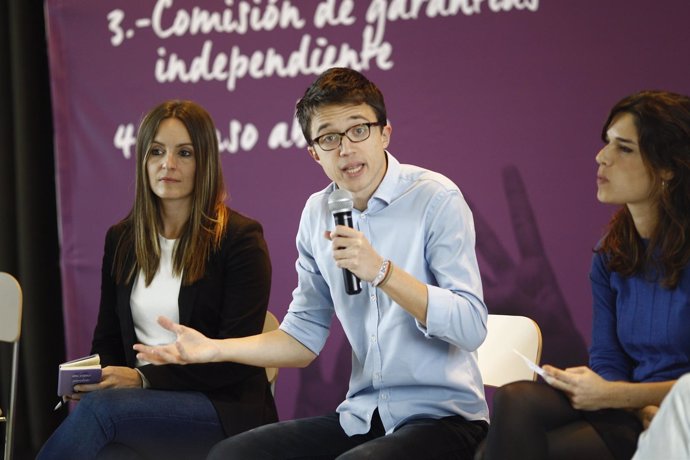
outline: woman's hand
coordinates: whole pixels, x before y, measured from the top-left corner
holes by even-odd
[[[630,382],[621,380],[615,381],[607,381],[587,367],[577,367],[561,370],[549,365],[542,366],[546,372],[545,379],[550,385],[564,392],[575,409],[586,410],[595,410],[611,408],[616,409],[625,409],[639,411],[638,415],[643,424],[650,422],[656,411],[652,406],[659,406],[676,381],[672,380],[659,382]]]
[[[653,418],[659,410],[659,406],[651,405],[635,410],[636,415],[642,424],[645,431],[649,426]]]
[[[75,393],[70,395],[68,399],[77,400],[81,399],[81,393],[83,393],[110,388],[142,388],[142,380],[140,374],[135,370],[131,368],[122,366],[107,366],[102,369],[102,373],[101,382],[94,384],[82,384],[74,386]]]
[[[138,352],[137,358],[157,365],[164,364],[179,364],[202,363],[216,361],[220,355],[220,350],[215,340],[210,339],[194,329],[175,323],[165,317],[159,317],[158,322],[164,328],[176,334],[177,338],[175,342],[166,345],[154,346],[149,346],[141,344],[136,344],[133,348]]]
[[[612,407],[609,399],[612,389],[612,382],[607,381],[587,367],[581,366],[562,370],[545,364],[544,369],[546,373],[545,380],[552,386],[564,392],[568,397],[572,405],[575,409],[592,411]]]

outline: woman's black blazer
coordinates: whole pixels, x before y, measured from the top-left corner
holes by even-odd
[[[179,294],[179,323],[195,329],[212,338],[240,337],[257,334],[262,331],[269,298],[271,281],[271,264],[261,225],[256,221],[230,210],[227,231],[218,250],[212,254],[207,262],[204,278],[188,286],[181,286]],[[150,384],[150,388],[166,390],[191,390],[203,392],[216,408],[225,432],[229,436],[277,420],[277,412],[264,369],[235,363],[209,363],[188,365],[146,365],[139,368]],[[102,268],[101,295],[99,313],[92,343],[92,353],[99,353],[103,366],[113,365],[135,367],[136,359],[132,346],[137,342],[130,305],[130,299],[133,283],[116,284],[113,272],[113,261],[116,247],[127,224],[121,222],[107,231]],[[129,264],[134,262],[133,250]]]

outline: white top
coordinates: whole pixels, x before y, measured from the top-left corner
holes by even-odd
[[[148,345],[156,345],[165,344],[175,341],[175,334],[164,329],[157,323],[157,318],[162,315],[166,316],[175,322],[179,322],[179,307],[178,300],[182,277],[173,275],[172,255],[176,240],[169,240],[159,235],[159,242],[161,249],[161,256],[158,269],[150,285],[145,287],[145,275],[140,271],[136,279],[131,293],[130,304],[136,335],[139,342]],[[137,360],[137,367],[147,363],[143,361]]]

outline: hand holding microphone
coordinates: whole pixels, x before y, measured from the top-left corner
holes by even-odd
[[[349,191],[342,189],[338,189],[331,193],[328,199],[328,206],[330,211],[333,215],[336,225],[342,225],[353,228],[352,214],[353,202],[352,196]],[[343,268],[343,277],[347,294],[353,295],[361,292],[361,288],[360,279],[347,269]]]

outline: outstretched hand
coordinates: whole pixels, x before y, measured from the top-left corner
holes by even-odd
[[[214,340],[210,339],[194,329],[175,323],[166,317],[162,316],[158,318],[158,323],[164,328],[176,334],[176,341],[167,345],[151,346],[140,344],[136,344],[132,347],[138,352],[137,358],[157,365],[164,364],[181,364],[202,363],[214,361],[219,357],[220,351]]]

